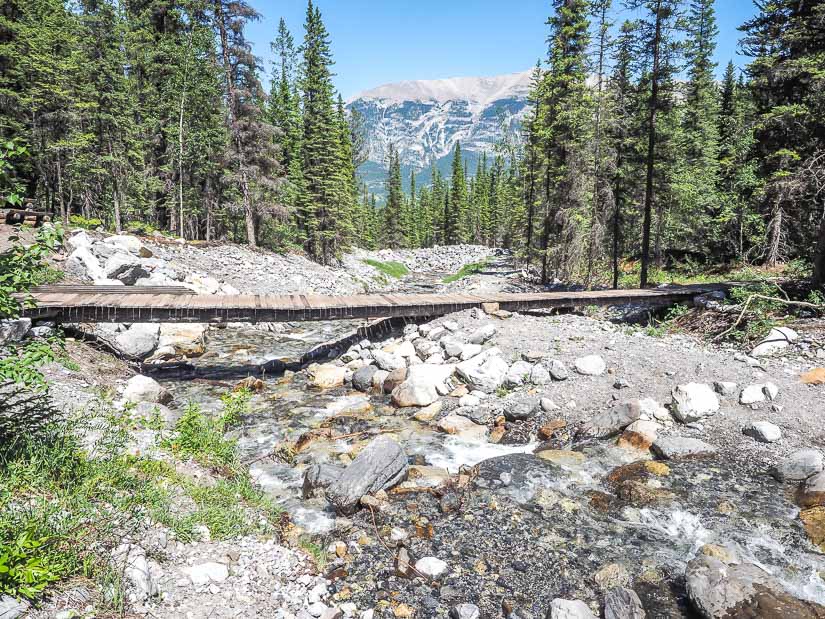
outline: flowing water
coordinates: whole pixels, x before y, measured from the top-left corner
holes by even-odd
[[[531,508],[572,503],[579,506],[571,519],[547,518],[545,526],[552,539],[571,539],[583,535],[595,541],[587,552],[604,554],[605,558],[655,558],[662,564],[682,569],[704,543],[724,544],[745,560],[755,562],[781,580],[794,595],[825,604],[825,559],[813,551],[798,522],[798,511],[783,487],[762,473],[711,460],[672,464],[668,476],[647,483],[665,487],[676,499],[663,506],[634,507],[626,504],[603,512],[589,508],[591,493],[609,493],[605,478],[616,467],[639,458],[622,449],[602,444],[584,448],[584,458],[565,462],[553,474],[533,471],[526,483],[493,482],[486,491],[507,495],[517,503]],[[366,431],[390,431],[404,446],[412,461],[445,468],[452,472],[497,456],[532,452],[536,445],[505,445],[468,442],[440,433],[395,411],[385,397],[369,396],[342,388],[323,392],[306,389],[302,372],[290,377],[272,375],[264,377],[265,389],[252,399],[250,412],[234,432],[242,461],[251,462],[252,476],[289,511],[293,521],[312,533],[330,532],[335,518],[322,499],[301,500],[302,475],[309,464],[325,462],[345,464],[352,446]],[[207,347],[210,354],[193,362],[203,378],[165,380],[178,403],[197,402],[207,411],[220,411],[220,395],[263,363],[277,359],[296,359],[318,344],[341,338],[362,323],[342,322],[290,324],[282,334],[259,331],[247,327],[211,330]],[[352,435],[352,440],[312,441],[291,464],[267,457],[279,443],[291,441],[325,423],[337,435]],[[210,380],[210,371],[220,378]]]

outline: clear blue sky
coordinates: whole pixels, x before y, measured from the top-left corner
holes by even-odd
[[[549,0],[416,0],[412,2],[397,0],[316,0],[331,36],[336,86],[345,98],[385,83],[406,80],[505,74],[530,69],[545,53],[548,28],[545,22],[551,10]],[[248,35],[268,71],[272,57],[269,44],[275,35],[279,18],[283,15],[298,44],[302,38],[306,0],[249,0],[262,16],[260,21],[251,25]],[[730,58],[740,67],[746,60],[736,54],[740,34],[736,28],[756,11],[751,0],[717,0],[716,7],[720,33],[717,59],[722,69]]]

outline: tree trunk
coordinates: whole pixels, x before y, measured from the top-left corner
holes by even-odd
[[[814,260],[814,283],[816,286],[825,287],[825,213],[824,211],[820,221],[819,231]]]
[[[660,63],[661,31],[662,23],[661,8],[661,0],[655,2],[655,29],[652,52],[653,56],[653,66],[651,78],[651,93],[648,117],[648,141],[646,161],[646,181],[642,244],[642,260],[640,282],[640,287],[645,288],[648,283],[648,275],[650,252],[650,242],[652,219],[652,207],[654,195],[654,177],[656,134],[656,124],[658,105]]]
[[[68,227],[69,221],[67,210],[63,195],[62,170],[60,153],[59,152],[56,163],[57,177],[57,182],[58,200],[61,220],[64,225]]]
[[[770,237],[766,261],[767,267],[775,267],[778,263],[780,259],[783,219],[783,209],[777,202],[770,226]]]

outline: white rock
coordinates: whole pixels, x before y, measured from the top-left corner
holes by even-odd
[[[457,365],[455,369],[458,374],[467,384],[472,389],[482,391],[486,393],[493,393],[501,386],[509,368],[507,362],[502,359],[498,348],[490,348],[482,353]]]
[[[758,421],[750,424],[743,429],[744,434],[751,437],[760,442],[771,443],[778,441],[782,438],[782,433],[780,428],[776,425],[770,422],[764,421]]]
[[[561,408],[550,399],[545,397],[540,399],[540,405],[541,409],[545,412],[549,412],[559,410]]]
[[[162,404],[168,402],[171,398],[169,392],[153,379],[143,375],[136,375],[127,381],[123,394],[124,401],[137,403],[141,402],[160,403]]]
[[[377,366],[381,369],[389,372],[406,367],[406,363],[402,356],[392,353],[388,353],[381,350],[373,350],[373,358]]]
[[[76,277],[94,280],[99,280],[106,279],[106,275],[99,261],[91,252],[88,246],[80,246],[71,253],[68,258],[66,264],[66,271],[70,274]]]
[[[597,619],[590,609],[587,604],[579,600],[568,600],[557,598],[552,601],[550,606],[549,619]]]
[[[575,359],[575,369],[580,374],[594,376],[603,374],[606,369],[606,364],[602,357],[595,355],[591,355]]]
[[[419,559],[415,564],[415,570],[423,576],[432,579],[436,579],[447,572],[449,564],[435,557],[430,556]]]
[[[160,325],[149,323],[137,323],[132,325],[125,331],[118,333],[115,339],[115,343],[121,352],[132,357],[139,358],[143,358],[149,355],[158,347],[160,335]]]
[[[683,423],[689,423],[701,420],[718,412],[720,408],[720,402],[717,395],[709,385],[700,383],[689,383],[676,386],[672,391],[672,411],[674,416]]]
[[[92,245],[93,241],[85,230],[81,230],[71,235],[66,241],[69,247],[73,250],[83,247],[89,248]]]
[[[141,250],[144,248],[142,242],[136,237],[129,235],[113,235],[104,239],[105,243],[113,245],[137,256],[141,254]]]
[[[468,394],[461,397],[458,402],[460,407],[474,407],[479,406],[480,402],[479,398],[471,394]]]
[[[482,349],[482,346],[477,344],[465,344],[462,349],[460,356],[461,360],[467,360],[472,358],[481,353]]]
[[[18,318],[16,319],[10,319],[0,320],[0,345],[4,345],[10,343],[14,343],[22,341],[30,331],[32,322],[30,318]]]
[[[771,330],[767,337],[762,340],[751,352],[751,357],[757,357],[768,356],[779,352],[798,340],[798,334],[793,330],[787,327],[776,327]]]
[[[469,343],[480,345],[485,343],[495,336],[497,332],[495,325],[489,324],[478,329],[471,334],[468,339]]]
[[[446,383],[454,373],[455,367],[451,365],[418,364],[410,367],[406,378],[392,393],[393,402],[400,407],[419,406],[427,406],[437,400],[441,391],[446,391]]]
[[[114,550],[112,554],[112,562],[119,573],[123,574],[124,578],[132,585],[136,598],[140,601],[144,601],[158,594],[158,588],[152,577],[144,549],[139,546],[124,544]]]
[[[540,363],[538,363],[532,367],[529,379],[530,383],[534,385],[544,385],[550,383],[552,379],[549,371]]]
[[[768,400],[773,401],[777,397],[779,390],[778,386],[771,382],[766,382],[763,387],[763,392]]]
[[[195,565],[184,569],[194,585],[199,586],[207,585],[211,583],[223,583],[229,576],[229,572],[227,566],[221,563],[213,562],[206,562],[201,564]]]
[[[714,383],[714,390],[720,395],[725,397],[733,395],[736,391],[737,387],[737,383],[731,382],[718,381]]]
[[[515,362],[509,369],[505,377],[504,382],[504,386],[511,388],[517,387],[524,384],[530,375],[533,367],[528,363],[520,360]]]
[[[672,422],[673,418],[667,408],[650,398],[646,398],[639,401],[641,415],[644,420],[645,416],[647,419],[660,421],[666,423]]]
[[[816,450],[810,449],[802,449],[792,453],[781,463],[772,470],[773,476],[780,481],[798,482],[803,481],[819,473],[823,470],[823,457],[821,453]]]

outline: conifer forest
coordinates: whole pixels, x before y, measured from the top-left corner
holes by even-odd
[[[466,242],[508,248],[544,282],[557,280],[616,286],[628,261],[639,265],[639,285],[652,284],[654,270],[674,263],[774,265],[798,261],[820,284],[825,281],[825,1],[758,0],[756,14],[732,34],[749,63],[719,71],[714,59],[719,34],[713,0],[552,0],[548,5],[546,56],[535,65],[528,116],[517,133],[505,131],[477,165],[467,166],[458,143],[449,177],[434,169],[426,184],[403,176],[397,150],[389,144],[385,193],[375,197],[359,179],[358,170],[367,158],[362,117],[348,110],[333,84],[334,47],[318,5],[309,0],[300,39],[283,22],[272,35],[273,67],[263,67],[246,37],[247,26],[260,17],[246,0],[6,0],[0,13],[0,117],[8,203],[23,202],[68,223],[95,221],[114,231],[171,233],[189,240],[224,240],[282,251],[301,251],[318,262],[332,264],[347,248],[410,248]]]

